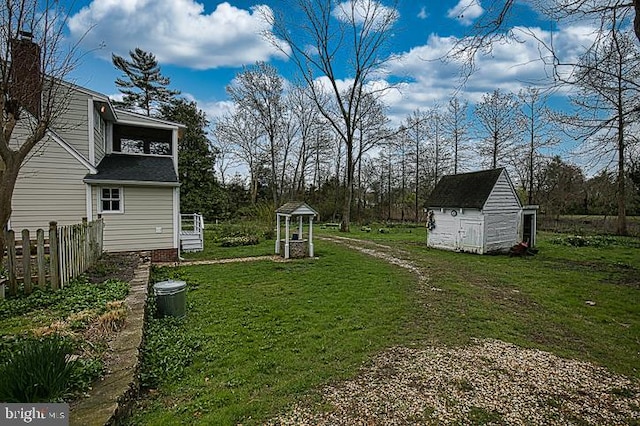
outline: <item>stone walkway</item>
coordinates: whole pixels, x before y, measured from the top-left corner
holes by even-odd
[[[137,391],[137,381],[135,375],[138,367],[139,351],[143,335],[145,307],[147,295],[151,262],[147,261],[139,264],[135,270],[134,277],[130,284],[130,290],[125,302],[129,310],[124,327],[118,334],[110,346],[113,356],[107,367],[108,371],[104,378],[92,388],[88,397],[82,400],[77,406],[73,407],[70,413],[70,425],[87,426],[113,424],[128,410],[128,402]]]

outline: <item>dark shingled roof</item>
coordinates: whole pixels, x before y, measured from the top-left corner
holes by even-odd
[[[85,176],[85,181],[125,181],[148,182],[173,183],[177,184],[178,180],[172,158],[168,156],[155,156],[112,154],[104,157],[97,167],[98,173]]]
[[[435,187],[426,203],[426,207],[465,208],[472,208],[481,209],[484,205],[504,168],[453,175],[443,176]]]

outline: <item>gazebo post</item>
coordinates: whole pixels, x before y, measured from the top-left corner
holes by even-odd
[[[276,214],[277,220],[276,240],[275,245],[275,253],[278,254],[280,253],[280,214]]]
[[[290,216],[286,216],[285,223],[286,223],[285,228],[286,233],[285,234],[285,247],[284,258],[289,260],[290,254],[289,248],[290,249],[289,243],[290,223]]]
[[[309,245],[308,243],[309,251],[309,256],[313,258],[314,256],[313,232],[313,216],[310,216],[309,219],[309,237],[308,235],[309,241]]]
[[[301,241],[303,238],[303,218],[304,217],[300,216],[298,218],[298,237]]]

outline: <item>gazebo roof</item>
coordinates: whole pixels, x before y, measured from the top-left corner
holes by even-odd
[[[304,202],[298,201],[292,201],[283,205],[275,211],[278,215],[289,216],[316,216],[319,214],[314,209]]]

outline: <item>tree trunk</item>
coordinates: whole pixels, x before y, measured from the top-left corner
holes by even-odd
[[[625,176],[625,172],[624,163],[625,159],[624,126],[623,119],[619,117],[618,140],[618,157],[617,180],[617,214],[617,234],[622,236],[627,235],[626,216],[626,199]]]
[[[12,198],[20,167],[20,163],[16,163],[12,158],[5,162],[5,169],[0,172],[0,254],[4,253],[5,243],[5,236],[4,232],[12,213]],[[0,255],[0,262],[2,259]]]
[[[340,230],[343,232],[350,232],[350,215],[353,193],[354,172],[353,155],[353,142],[348,140],[346,148],[347,154],[346,164],[347,170],[346,169],[345,190],[341,226]]]
[[[633,4],[634,4],[635,11],[634,26],[634,30],[637,38],[640,40],[640,0],[634,0]]]

